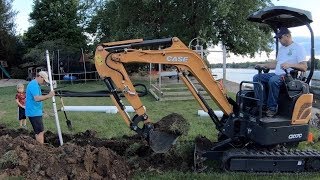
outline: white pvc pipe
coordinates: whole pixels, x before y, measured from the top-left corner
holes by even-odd
[[[66,111],[83,112],[101,112],[110,113],[114,114],[118,112],[118,110],[116,106],[65,106],[61,108],[61,111]],[[135,111],[132,106],[125,106],[125,111],[128,112],[135,112]],[[145,107],[144,108],[145,110]]]
[[[55,99],[55,96],[52,97],[52,98],[54,114],[55,118],[55,122],[58,133],[58,135],[61,147],[63,145],[63,141],[61,131],[58,115],[57,110]],[[52,77],[50,61],[49,54],[48,50],[46,50],[46,55],[47,67],[49,79],[50,86],[50,90],[52,91],[54,90],[53,88]]]
[[[209,114],[206,112],[202,110],[198,110],[198,115],[201,116],[205,117],[209,117]],[[221,118],[223,116],[223,112],[221,111],[214,111],[214,112],[218,118]]]

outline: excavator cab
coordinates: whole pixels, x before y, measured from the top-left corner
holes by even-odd
[[[280,91],[278,105],[278,116],[271,118],[265,117],[263,113],[262,103],[259,102],[262,97],[262,89],[264,88],[262,84],[250,81],[241,81],[236,101],[239,108],[239,115],[234,117],[230,117],[224,120],[226,122],[223,127],[217,142],[209,148],[200,147],[206,140],[199,140],[198,144],[195,149],[195,167],[202,169],[202,158],[220,160],[222,163],[222,168],[229,171],[262,171],[266,172],[285,171],[312,171],[320,169],[318,162],[320,157],[318,153],[311,152],[309,156],[303,152],[298,152],[294,155],[286,149],[295,147],[301,142],[307,140],[309,132],[309,122],[311,115],[313,96],[309,91],[309,84],[313,74],[315,65],[314,60],[314,39],[313,32],[310,25],[312,21],[311,12],[290,7],[278,6],[274,6],[265,8],[250,15],[247,20],[271,26],[275,33],[279,27],[289,27],[307,26],[311,34],[311,65],[308,77],[301,76],[302,73],[297,71],[287,72],[283,78],[284,82],[283,86]],[[257,87],[261,92],[261,96],[256,98],[253,90],[245,88],[247,83]],[[264,73],[268,73],[270,69],[265,69],[258,67],[258,74]],[[278,39],[276,39],[276,55],[278,51]]]
[[[294,115],[294,107],[299,97],[304,94],[309,94],[309,84],[313,74],[314,70],[314,37],[312,29],[310,25],[312,21],[312,17],[310,12],[303,10],[289,7],[281,6],[276,6],[272,7],[269,7],[254,13],[248,17],[249,22],[250,21],[268,25],[276,32],[278,28],[282,27],[286,27],[288,28],[302,26],[307,26],[310,31],[311,35],[311,47],[310,51],[311,57],[311,64],[309,76],[307,77],[304,76],[305,73],[294,70],[289,73],[285,71],[286,75],[283,77],[284,83],[280,90],[279,98],[278,103],[278,113],[280,117],[292,118],[293,113]],[[278,39],[276,39],[276,54],[278,54],[278,44]],[[295,117],[293,117],[293,122]]]
[[[312,96],[309,91],[309,83],[312,77],[314,70],[314,39],[313,32],[310,25],[312,21],[311,13],[307,11],[299,9],[289,7],[281,6],[275,6],[273,7],[268,7],[264,9],[254,13],[248,17],[249,21],[261,23],[269,26],[276,32],[278,28],[283,27],[291,28],[306,25],[310,31],[311,35],[311,63],[310,72],[308,77],[303,76],[304,73],[294,70],[289,73],[285,70],[284,70],[286,74],[283,77],[284,83],[280,90],[278,104],[278,117],[276,118],[279,122],[279,119],[288,120],[293,124],[307,124],[310,118],[311,110],[310,102],[312,105]],[[248,94],[248,97],[254,97],[252,92],[241,92],[241,90],[238,94],[240,99],[240,97],[245,97],[244,93]],[[278,44],[278,39],[276,39],[276,54],[278,54]],[[243,107],[244,111],[249,109],[252,113],[252,108],[248,107]],[[254,103],[247,100],[246,103],[251,105],[259,103]],[[259,114],[262,115],[261,110],[261,106],[258,110]],[[299,104],[302,104],[302,109],[299,108]],[[258,70],[260,74],[263,71]]]

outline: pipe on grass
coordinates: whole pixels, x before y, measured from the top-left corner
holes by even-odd
[[[197,114],[202,117],[209,117],[208,113],[202,110],[198,110],[198,113]],[[223,112],[221,111],[214,111],[214,113],[215,113],[217,117],[221,118],[223,116]]]
[[[61,111],[65,111],[82,112],[102,112],[114,114],[118,112],[118,110],[116,106],[65,106],[61,108]],[[132,106],[125,106],[125,111],[128,112],[135,112],[135,111]],[[145,107],[144,108],[145,110]]]

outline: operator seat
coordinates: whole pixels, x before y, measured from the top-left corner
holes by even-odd
[[[286,74],[284,77],[284,82],[282,86],[280,88],[278,102],[278,114],[281,116],[291,119],[295,104],[298,98],[303,94],[308,94],[309,92],[309,85],[303,81],[304,77],[300,76],[298,76],[300,71],[296,70],[292,70],[291,72]]]

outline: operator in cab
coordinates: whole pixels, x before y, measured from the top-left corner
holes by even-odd
[[[283,77],[286,69],[288,73],[293,69],[305,72],[307,69],[306,53],[304,48],[299,44],[293,41],[291,33],[288,28],[284,27],[278,28],[278,30],[274,38],[278,38],[278,39],[282,46],[279,49],[277,56],[276,61],[264,64],[257,64],[256,67],[264,68],[269,69],[275,69],[274,73],[268,73],[256,74],[253,78],[253,82],[260,82],[263,86],[263,100],[261,100],[263,113],[264,111],[267,117],[273,117],[277,114],[278,108],[278,100],[279,92],[280,88],[283,83]],[[259,98],[261,91],[259,87],[255,85],[254,88],[256,98]]]

